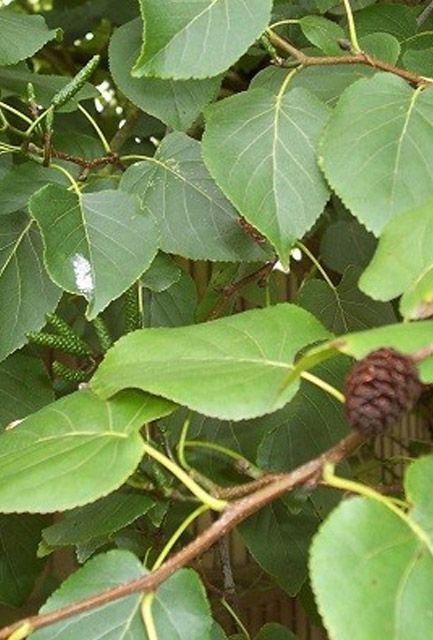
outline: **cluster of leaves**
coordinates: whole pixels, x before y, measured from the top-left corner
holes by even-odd
[[[348,434],[340,394],[351,361],[385,345],[410,354],[432,344],[433,282],[433,165],[432,19],[418,7],[372,0],[335,1],[235,0],[182,3],[172,0],[55,0],[42,2],[14,1],[0,8],[0,424],[0,601],[16,608],[26,603],[50,553],[72,546],[82,567],[57,588],[40,610],[45,613],[134,580],[162,564],[168,552],[187,541],[186,526],[207,509],[224,510],[217,490],[274,471],[288,472],[319,455]],[[433,584],[432,508],[429,496],[433,457],[424,457],[408,467],[402,498],[395,502],[358,483],[329,478],[328,484],[362,494],[338,505],[341,494],[325,488],[298,491],[263,508],[238,527],[254,559],[278,586],[293,596],[302,593],[313,621],[319,616],[309,597],[311,582],[323,623],[332,639],[429,638]],[[228,634],[214,621],[203,582],[194,570],[182,567],[149,596],[132,595],[31,633],[33,640],[100,638],[223,640]],[[255,640],[292,640],[293,632],[276,624],[263,626]],[[433,384],[433,357],[419,365],[424,384]],[[206,282],[190,276],[206,266]],[[287,303],[286,275],[290,270],[291,302]],[[52,583],[40,579],[45,596]]]

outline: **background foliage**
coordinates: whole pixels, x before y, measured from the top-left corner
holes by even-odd
[[[433,531],[430,492],[433,470],[431,440],[401,443],[407,454],[393,484],[383,485],[383,468],[369,443],[342,466],[340,478],[318,457],[350,433],[344,414],[343,382],[353,361],[384,345],[412,355],[433,343],[433,205],[433,10],[431,4],[380,0],[240,0],[185,2],[176,0],[2,0],[0,4],[0,597],[4,624],[40,610],[42,615],[147,576],[191,540],[191,524],[210,510],[224,518],[250,481],[265,484],[313,459],[325,474],[277,499],[261,502],[251,487],[250,499],[258,506],[238,517],[239,534],[269,584],[303,598],[308,616],[334,640],[422,640],[431,636],[433,591]],[[198,560],[191,569],[184,561],[150,593],[134,592],[41,628],[33,620],[10,638],[79,640],[103,637],[157,640],[295,640],[295,631],[273,622],[258,630],[246,628],[239,613],[236,585],[221,526],[218,547],[223,561],[216,588]],[[431,411],[432,356],[418,366],[425,391],[415,412],[424,421]],[[72,551],[75,569],[60,578],[52,560]]]

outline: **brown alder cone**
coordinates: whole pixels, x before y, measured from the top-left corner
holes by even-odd
[[[418,377],[417,369],[411,357],[403,354],[391,348],[381,348],[372,352],[354,365],[346,380],[345,387],[345,394],[346,400],[345,407],[347,420],[353,429],[367,436],[381,435],[414,406],[421,393],[423,386]]]

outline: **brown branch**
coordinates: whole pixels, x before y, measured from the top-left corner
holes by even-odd
[[[273,45],[284,51],[294,58],[302,67],[349,64],[362,64],[377,69],[394,74],[417,86],[432,84],[433,80],[419,75],[393,65],[362,52],[346,56],[307,56],[272,30],[268,30],[267,34],[270,41]]]
[[[0,630],[0,640],[5,640],[20,627],[28,623],[33,631],[85,612],[138,592],[143,593],[156,590],[163,582],[179,569],[189,564],[244,520],[271,502],[298,486],[307,486],[312,488],[320,482],[323,466],[327,463],[339,463],[365,441],[365,437],[353,432],[315,459],[308,462],[287,474],[278,475],[274,481],[259,489],[254,493],[228,504],[220,518],[194,540],[169,559],[156,571],[114,588],[49,613],[23,619]]]
[[[208,319],[215,319],[221,313],[231,297],[238,293],[243,288],[249,284],[267,277],[271,272],[275,264],[275,260],[260,267],[259,269],[235,282],[221,289],[221,297],[208,314]]]
[[[51,151],[51,156],[55,158],[62,159],[69,162],[76,164],[81,167],[86,169],[91,170],[98,167],[115,164],[119,163],[119,158],[115,155],[111,155],[99,157],[91,160],[87,160],[84,158],[71,154],[60,151],[53,148]]]

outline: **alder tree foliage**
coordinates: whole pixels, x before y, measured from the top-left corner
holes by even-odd
[[[313,625],[323,626],[330,640],[424,640],[433,636],[433,453],[429,436],[433,374],[433,69],[433,9],[430,3],[340,0],[2,0],[0,10],[0,601],[7,607],[0,638],[43,640],[142,640],[292,640],[297,632],[274,622],[254,631],[245,627],[236,603],[248,585],[239,584],[230,558],[222,552],[230,530],[237,529],[266,583],[300,598]],[[391,425],[382,437],[401,441],[401,457],[377,456],[373,438],[390,423],[388,408],[393,395],[423,423],[425,436],[401,438]],[[50,571],[50,558],[66,548],[76,557],[76,568],[63,582]],[[221,577],[209,576],[199,557],[211,547],[222,553]],[[411,407],[393,387],[400,366],[411,386]],[[357,393],[372,414],[354,431],[346,419],[360,411]],[[345,381],[350,370],[351,412],[345,411]],[[194,539],[193,524],[204,532]]]

